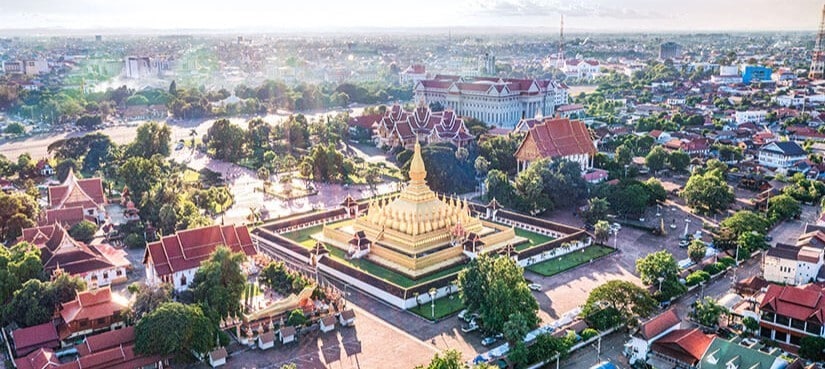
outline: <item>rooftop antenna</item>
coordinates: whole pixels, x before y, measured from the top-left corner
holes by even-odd
[[[825,38],[825,4],[823,7],[818,33],[812,54],[812,61],[809,73],[809,79],[822,79],[825,72],[825,50],[823,50],[823,42]]]

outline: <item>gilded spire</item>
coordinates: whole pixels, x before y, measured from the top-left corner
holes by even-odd
[[[413,157],[411,162],[410,167],[409,175],[412,183],[424,183],[426,176],[426,171],[423,159],[421,153],[421,148],[420,143],[416,140]]]

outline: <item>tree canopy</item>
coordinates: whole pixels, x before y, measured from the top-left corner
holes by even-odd
[[[618,280],[611,280],[595,288],[589,295],[580,314],[599,330],[605,330],[622,323],[629,326],[634,324],[640,319],[646,318],[656,311],[657,303],[646,290],[628,281]]]
[[[136,352],[147,355],[177,355],[182,356],[189,355],[191,351],[205,354],[211,351],[215,345],[218,331],[215,325],[204,314],[199,305],[186,305],[176,302],[165,302],[152,311],[143,316],[137,323],[135,327],[135,348]]]
[[[234,253],[226,247],[220,246],[214,252],[207,261],[203,262],[195,275],[190,288],[193,292],[195,301],[201,304],[205,309],[204,313],[211,317],[214,321],[218,321],[229,314],[235,314],[240,312],[240,300],[247,281],[241,269],[241,265],[245,260],[245,255],[241,253]]]
[[[717,213],[726,210],[735,199],[732,188],[726,183],[721,172],[715,170],[700,174],[696,173],[691,176],[680,195],[687,203],[691,207],[701,212],[708,213]]]

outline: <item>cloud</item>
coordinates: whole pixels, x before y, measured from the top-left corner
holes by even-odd
[[[620,8],[602,5],[594,2],[585,3],[581,1],[577,2],[564,2],[553,0],[471,0],[470,7],[481,15],[494,16],[498,17],[505,16],[521,17],[526,16],[552,16],[562,14],[571,17],[600,17],[622,19],[647,19],[661,17],[659,13],[648,10],[640,10],[624,7]]]

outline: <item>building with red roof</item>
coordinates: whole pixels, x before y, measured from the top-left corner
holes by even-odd
[[[21,328],[10,332],[16,357],[21,357],[41,348],[47,348],[54,349],[60,347],[60,342],[55,325],[50,320],[49,322],[38,325],[25,328]]]
[[[119,294],[113,293],[109,287],[105,287],[86,291],[78,292],[74,300],[61,304],[59,315],[62,321],[58,328],[59,337],[65,341],[79,336],[88,335],[96,332],[116,329],[125,325],[121,312],[128,308],[128,300]]]
[[[600,62],[594,59],[574,59],[567,59],[561,69],[568,76],[580,79],[584,78],[587,79],[594,77],[600,72]]]
[[[433,112],[423,101],[413,112],[404,111],[399,104],[393,105],[385,114],[378,124],[376,132],[377,143],[382,146],[395,147],[401,145],[411,150],[416,142],[423,144],[442,142],[448,142],[458,147],[466,146],[468,142],[474,139],[473,135],[469,134],[462,118],[457,116],[452,110]]]
[[[84,279],[89,286],[103,286],[127,281],[126,271],[132,267],[124,250],[116,249],[109,245],[104,243],[93,245],[88,245],[72,238],[60,222],[55,224],[23,229],[22,234],[17,241],[31,243],[39,248],[44,269],[47,275],[63,272]]]
[[[49,215],[49,211],[61,209],[78,208],[82,209],[84,215],[89,217],[95,220],[99,223],[105,221],[105,205],[107,201],[102,185],[102,178],[79,179],[75,175],[71,168],[66,179],[60,186],[50,186],[48,189],[48,201],[47,218],[52,225],[55,222],[63,222],[58,213]]]
[[[650,346],[654,341],[670,332],[679,328],[681,324],[681,320],[674,309],[670,309],[640,324],[638,331],[631,335],[629,340],[625,345],[625,352],[629,358],[637,360],[646,360],[650,350]]]
[[[426,79],[427,77],[426,67],[422,64],[413,64],[400,73],[400,83],[403,85],[416,85],[420,81]]]
[[[136,353],[134,347],[135,334],[132,326],[87,337],[85,341],[74,346],[77,351],[77,356],[59,358],[51,348],[42,348],[14,361],[15,365],[18,369],[122,369],[155,368],[162,367],[167,359],[158,355],[147,356]]]
[[[695,329],[679,329],[671,331],[669,333],[653,342],[650,353],[651,361],[663,361],[672,365],[675,363],[677,367],[687,367],[692,368],[700,361],[714,339],[713,335],[706,334],[696,327]]]
[[[245,226],[226,225],[228,226],[214,225],[205,227],[180,231],[147,245],[143,260],[146,270],[146,282],[150,285],[156,285],[162,283],[171,283],[177,292],[187,289],[200,265],[204,261],[208,259],[218,246],[226,246],[234,252],[241,252],[248,256],[253,256],[257,254],[248,230]]]
[[[462,77],[450,75],[437,75],[431,79],[419,81],[414,87],[415,99],[429,103],[437,103],[461,116],[475,118],[491,125],[506,128],[513,128],[520,119],[540,115],[545,116],[554,115],[556,106],[568,104],[567,85],[550,80],[489,77]]]
[[[783,286],[770,284],[760,303],[760,333],[761,337],[774,340],[780,343],[798,346],[802,337],[806,336],[814,336],[825,337],[825,288],[815,284],[810,284],[803,286]]]
[[[597,152],[596,146],[590,131],[582,121],[563,118],[546,118],[539,124],[535,125],[530,129],[518,148],[515,154],[518,164],[518,171],[526,169],[530,163],[541,158],[566,159],[578,163],[584,172],[592,166],[592,159]]]

